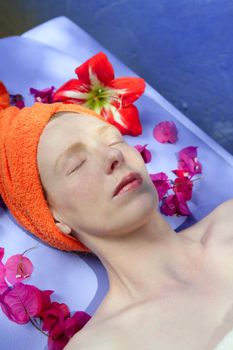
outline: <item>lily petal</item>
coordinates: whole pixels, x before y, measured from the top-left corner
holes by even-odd
[[[145,83],[144,79],[140,78],[132,77],[125,77],[121,78],[118,78],[114,80],[113,80],[107,85],[115,89],[121,89],[125,91],[123,93],[122,91],[118,94],[121,96],[122,100],[122,107],[126,107],[130,105],[136,100],[144,93],[145,87]]]
[[[79,100],[82,104],[83,100],[87,100],[89,89],[89,85],[85,84],[79,80],[77,79],[71,79],[62,85],[59,89],[54,92],[53,96],[54,102],[61,101],[66,101],[69,99],[74,99],[75,103],[79,103]]]
[[[91,72],[96,75],[97,79],[105,85],[107,85],[110,81],[114,79],[114,70],[112,65],[109,61],[106,55],[102,52],[100,52],[89,59],[81,65],[75,69],[75,72],[80,80],[85,83],[87,84],[91,84],[91,80],[90,73]]]
[[[131,105],[125,108],[118,109],[113,105],[112,104],[107,107],[103,107],[101,111],[101,115],[109,122],[117,127],[123,135],[127,135],[136,136],[140,135],[142,132],[142,128],[137,108],[133,105]]]
[[[0,110],[3,109],[8,108],[6,107],[10,106],[10,97],[8,92],[4,84],[0,81]]]

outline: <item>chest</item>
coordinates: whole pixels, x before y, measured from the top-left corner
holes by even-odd
[[[205,248],[206,250],[198,278],[192,285],[174,294],[168,295],[158,300],[153,300],[129,311],[112,321],[110,327],[104,328],[108,330],[109,344],[112,350],[118,349],[127,350],[132,349],[137,350],[141,349],[146,350],[195,350],[200,349],[213,350],[229,330],[233,329],[233,247],[218,247],[213,244]]]

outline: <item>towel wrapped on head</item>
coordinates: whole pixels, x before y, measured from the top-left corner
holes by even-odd
[[[76,112],[77,114],[89,114],[105,121],[102,116],[87,108],[76,104],[65,104],[60,102],[49,104],[36,102],[33,106],[20,109],[15,106],[10,106],[10,102],[9,95],[4,85],[0,81],[0,194],[6,205],[17,222],[24,228],[51,246],[60,250],[69,251],[91,252],[92,251],[76,238],[61,232],[55,224],[54,219],[46,201],[45,196],[38,169],[37,162],[37,149],[40,136],[44,128],[52,116],[58,112]]]

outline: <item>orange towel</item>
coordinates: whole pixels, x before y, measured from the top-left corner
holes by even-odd
[[[90,252],[92,251],[88,248],[77,239],[60,231],[55,224],[54,219],[50,211],[45,199],[37,165],[37,149],[40,136],[49,119],[56,113],[62,111],[69,111],[88,114],[106,121],[102,116],[89,109],[76,104],[66,104],[58,102],[57,103],[47,104],[36,102],[33,106],[20,109],[14,106],[9,106],[9,94],[4,86],[0,81],[0,193],[6,205],[18,223],[24,228],[48,244],[60,250],[69,251],[79,251]]]

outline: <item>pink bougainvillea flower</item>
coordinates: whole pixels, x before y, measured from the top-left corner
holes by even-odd
[[[3,259],[5,250],[3,247],[0,247],[0,261]]]
[[[162,199],[162,204],[160,208],[161,213],[162,213],[168,216],[177,215],[175,216],[180,216],[182,215],[187,216],[191,215],[191,213],[187,205],[184,194],[178,192],[178,193],[170,195],[167,196]]]
[[[54,302],[51,303],[50,296],[54,291],[50,290],[42,291],[32,285],[26,285],[16,280],[15,275],[18,274],[20,278],[25,278],[33,272],[33,266],[29,259],[22,256],[27,252],[35,247],[28,249],[22,254],[17,254],[9,257],[5,265],[2,262],[4,254],[4,248],[0,246],[0,306],[3,312],[7,316],[9,320],[19,324],[25,324],[30,321],[34,327],[35,327],[43,333],[48,336],[48,346],[49,350],[62,350],[68,342],[71,337],[76,333],[88,322],[91,317],[90,315],[84,312],[77,312],[70,318],[70,312],[66,304]],[[14,286],[8,286],[5,280],[6,274],[7,271],[8,278]],[[40,319],[40,324],[43,323],[41,328],[36,321],[36,317]],[[43,331],[44,330],[48,331],[48,334]]]
[[[21,254],[17,254],[12,256],[7,260],[5,265],[6,269],[6,278],[9,283],[14,284],[23,280],[31,276],[33,269],[33,265],[29,259]]]
[[[40,311],[41,307],[41,297],[39,289],[32,285],[26,285],[20,282],[15,284],[12,288],[8,287],[8,291],[2,295],[1,304],[2,310],[6,315],[9,319],[19,324],[25,324],[29,322],[30,318],[36,315]]]
[[[140,152],[143,159],[145,163],[149,163],[151,161],[152,155],[151,157],[151,152],[147,149],[146,148],[148,144],[143,145],[145,146],[139,145],[135,145],[134,147]]]
[[[91,316],[87,313],[82,311],[78,311],[74,313],[72,317],[67,318],[65,322],[65,333],[68,338],[70,338],[76,333],[83,328],[86,324],[91,318]]]
[[[36,102],[49,103],[53,103],[53,94],[55,87],[53,86],[49,87],[51,88],[47,88],[40,90],[34,88],[30,88],[30,94],[34,95],[34,101]]]
[[[41,300],[42,304],[41,308],[40,313],[44,312],[44,311],[49,309],[51,304],[50,295],[55,292],[52,290],[47,290],[41,291],[40,289],[41,296]],[[40,316],[40,314],[36,315],[39,316]]]
[[[91,317],[91,316],[84,312],[76,312],[73,316],[66,319],[65,322],[65,328],[60,330],[60,334],[58,332],[56,336],[53,332],[53,336],[49,335],[48,345],[49,349],[50,350],[60,350],[64,348],[64,347],[68,342],[70,338],[82,328],[83,328],[86,323],[88,322]]]
[[[64,348],[64,347],[72,336],[83,328],[86,323],[90,320],[91,316],[88,314],[84,312],[80,311],[78,311],[71,317],[66,318],[64,322],[62,327],[58,324],[53,328],[57,330],[55,334],[54,330],[49,334],[49,338],[48,343],[49,350],[60,350]]]
[[[22,95],[18,94],[14,95],[10,94],[10,105],[13,105],[19,108],[19,109],[23,109],[21,108],[25,107],[25,105],[24,100]]]
[[[62,303],[54,302],[52,302],[47,310],[43,310],[40,312],[40,316],[43,320],[43,325],[42,329],[49,332],[51,336],[56,336],[57,332],[59,334],[64,328],[64,319],[70,316],[70,312],[66,304]]]
[[[6,278],[9,283],[14,284],[20,282],[25,279],[31,276],[33,269],[33,265],[31,261],[27,258],[23,256],[24,254],[32,249],[33,249],[37,246],[25,250],[22,254],[17,254],[10,257],[7,261],[5,265],[6,269]]]
[[[156,140],[161,143],[174,143],[177,141],[177,137],[178,131],[174,122],[172,121],[162,121],[155,126],[153,130],[153,135]]]
[[[151,179],[157,190],[159,198],[160,201],[171,187],[172,189],[171,183],[170,185],[170,180],[169,180],[167,175],[163,172],[158,172],[160,173],[153,174],[149,174]]]
[[[8,285],[5,280],[5,276],[6,272],[5,270],[5,266],[2,262],[2,261],[4,254],[4,248],[2,247],[0,247],[0,294],[4,293],[8,288]]]
[[[194,175],[202,172],[202,167],[201,163],[197,160],[197,146],[190,146],[181,150],[178,154],[178,169],[183,170],[189,172],[192,176]]]
[[[189,179],[193,176],[187,171],[182,170],[178,169],[172,170],[172,172],[178,177],[188,177]]]
[[[64,349],[65,345],[69,342],[69,339],[63,332],[60,336],[55,339],[54,339],[50,336],[49,335],[48,342],[48,349],[51,350],[60,350]]]
[[[173,190],[176,194],[181,193],[183,194],[186,201],[191,199],[192,197],[193,182],[187,177],[178,177],[174,180],[173,189]]]
[[[137,108],[133,104],[143,93],[145,89],[145,83],[144,79],[135,77],[124,77],[115,79],[113,67],[104,53],[100,52],[89,59],[80,66],[76,68],[75,72],[79,79],[72,79],[62,85],[53,95],[54,102],[61,101],[65,103],[73,103],[80,104],[100,114],[110,123],[116,126],[123,135],[128,134],[136,137],[142,133],[142,129]]]
[[[4,292],[8,287],[8,285],[6,281],[5,280],[5,268],[4,264],[0,261],[0,294]]]

